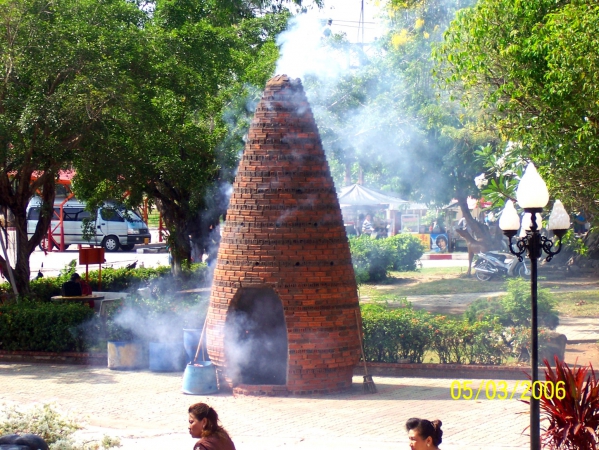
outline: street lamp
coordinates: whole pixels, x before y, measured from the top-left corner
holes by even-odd
[[[519,184],[516,195],[519,206],[523,208],[525,212],[522,223],[523,232],[515,243],[517,249],[513,248],[512,240],[520,227],[520,219],[512,201],[507,202],[500,219],[499,226],[508,238],[510,252],[516,256],[522,262],[525,251],[531,262],[531,350],[532,384],[530,403],[530,424],[531,450],[540,450],[540,387],[538,382],[538,346],[537,295],[537,262],[544,250],[548,255],[545,260],[549,261],[562,249],[562,238],[570,225],[570,219],[561,202],[556,199],[551,213],[548,228],[558,237],[558,245],[557,250],[553,250],[554,242],[546,237],[540,234],[541,218],[540,214],[549,201],[549,194],[545,183],[538,173],[533,163],[529,163]]]

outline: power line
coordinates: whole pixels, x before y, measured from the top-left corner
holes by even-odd
[[[361,26],[348,25],[340,24],[334,24],[334,23],[330,26],[346,27],[351,28],[355,28],[359,29],[364,28]],[[375,27],[363,27],[368,30],[376,30],[379,28]]]
[[[362,23],[373,24],[377,24],[380,22],[375,22],[357,21],[344,20],[332,19],[328,19],[331,20],[334,22],[338,22],[355,23]]]

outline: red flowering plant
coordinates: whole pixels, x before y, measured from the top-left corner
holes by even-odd
[[[599,382],[592,365],[571,368],[564,362],[555,357],[555,369],[551,368],[549,361],[545,358],[544,362],[546,366],[544,387],[541,391],[540,404],[542,419],[546,419],[548,423],[542,436],[544,447],[553,450],[572,450],[576,449],[595,450],[599,448]]]

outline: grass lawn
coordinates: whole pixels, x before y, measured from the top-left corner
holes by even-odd
[[[584,291],[560,292],[553,291],[554,295],[558,302],[556,309],[558,310],[560,316],[565,317],[599,317],[599,290],[586,290]]]
[[[504,280],[500,278],[486,282],[479,281],[475,276],[467,277],[465,267],[445,267],[443,268],[424,268],[414,272],[392,272],[387,280],[379,284],[364,284],[360,286],[360,297],[365,296],[375,300],[382,300],[394,297],[401,297],[417,295],[439,295],[469,293],[480,293],[500,291],[504,290]]]

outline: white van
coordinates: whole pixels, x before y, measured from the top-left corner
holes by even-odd
[[[65,249],[69,244],[82,244],[101,245],[108,251],[113,252],[121,248],[126,251],[132,250],[135,244],[150,243],[151,236],[147,225],[137,213],[131,210],[127,210],[122,204],[107,202],[97,210],[96,217],[85,209],[86,204],[74,198],[64,201],[64,198],[55,198],[54,211],[51,226],[52,245],[59,247],[64,236]],[[27,221],[28,235],[30,239],[36,228],[40,213],[41,201],[40,197],[33,197],[27,208]],[[92,235],[90,240],[84,239],[84,219],[91,219]],[[61,204],[63,217],[62,229],[60,225]]]

